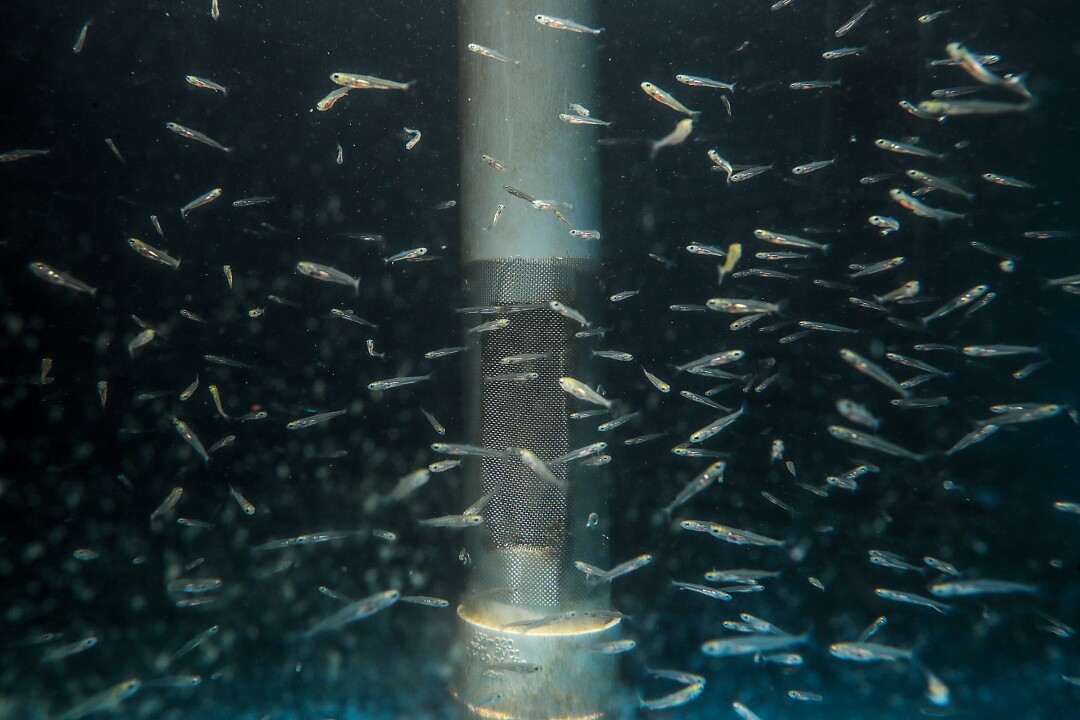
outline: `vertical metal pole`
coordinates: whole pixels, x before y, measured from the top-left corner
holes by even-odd
[[[485,314],[467,315],[466,327],[501,318],[510,321],[503,329],[466,335],[471,351],[467,360],[466,399],[473,442],[491,449],[525,448],[547,461],[595,439],[570,424],[571,401],[557,384],[562,375],[595,382],[582,363],[576,323],[549,310],[546,302],[558,300],[594,318],[597,311],[598,241],[574,238],[559,217],[507,192],[505,185],[532,197],[572,204],[563,214],[576,228],[599,229],[599,170],[594,128],[568,124],[558,119],[572,101],[586,105],[596,101],[596,37],[544,27],[533,19],[536,9],[511,0],[461,0],[459,21],[462,125],[462,259],[466,305],[500,308]],[[599,527],[586,527],[590,513],[604,515],[603,470],[572,464],[552,468],[566,488],[543,481],[512,453],[505,457],[466,462],[466,505],[488,494],[484,525],[469,533],[472,564],[468,594],[457,611],[462,623],[454,691],[469,717],[531,718],[612,717],[618,695],[614,659],[593,650],[616,636],[619,622],[586,614],[609,605],[607,589],[587,587],[574,560],[607,566]],[[545,13],[590,25],[596,18],[592,2],[552,0],[543,4]],[[494,50],[517,62],[503,62],[467,50],[469,42]],[[543,352],[546,357],[519,365],[503,364],[501,357]],[[539,672],[498,670],[507,663],[535,664]],[[491,168],[480,156],[489,155],[505,165],[505,171]],[[497,225],[488,229],[499,205],[506,206]],[[536,374],[507,380],[507,372]]]

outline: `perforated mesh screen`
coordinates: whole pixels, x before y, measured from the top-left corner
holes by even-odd
[[[489,449],[528,448],[546,462],[598,438],[590,436],[596,424],[585,425],[568,419],[568,414],[578,407],[560,388],[557,378],[568,375],[593,383],[581,362],[582,341],[574,337],[581,325],[548,309],[543,303],[558,299],[590,316],[589,295],[595,293],[597,264],[589,260],[509,260],[473,262],[466,270],[468,305],[538,305],[534,309],[510,313],[467,316],[466,328],[503,316],[511,321],[507,327],[469,339],[474,347],[469,368],[472,440]],[[585,595],[583,575],[572,566],[573,559],[602,564],[597,532],[582,532],[587,514],[599,510],[599,471],[574,464],[552,467],[557,477],[568,482],[568,493],[541,479],[513,456],[508,460],[489,458],[468,464],[470,497],[491,493],[482,533],[477,533],[470,549],[474,564],[473,589],[513,588],[496,598],[517,605],[564,607],[580,604]],[[500,363],[501,358],[529,353],[546,353],[548,358],[511,365]],[[537,379],[507,379],[505,374],[537,372]]]

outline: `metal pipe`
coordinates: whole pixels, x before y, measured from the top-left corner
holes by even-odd
[[[488,313],[466,314],[466,328],[499,318],[510,321],[503,329],[467,333],[466,398],[472,442],[491,449],[525,448],[547,463],[570,449],[598,440],[568,418],[574,407],[557,382],[564,375],[595,383],[584,365],[578,324],[548,309],[547,302],[559,301],[596,320],[600,242],[570,235],[569,228],[599,229],[599,169],[594,128],[559,120],[570,104],[595,102],[596,37],[542,26],[534,18],[535,9],[511,0],[462,0],[459,7],[462,151],[462,259],[465,306],[492,308]],[[469,533],[470,592],[457,611],[462,622],[454,689],[467,717],[532,718],[597,718],[614,716],[619,695],[614,658],[595,651],[618,636],[619,620],[587,614],[608,607],[607,587],[587,585],[574,560],[607,566],[601,524],[587,522],[592,512],[605,517],[602,468],[573,463],[551,467],[559,482],[544,481],[511,450],[504,455],[465,462],[467,504],[489,494],[483,525]],[[544,3],[544,13],[590,25],[596,21],[593,2],[553,0]],[[520,195],[557,202],[565,221],[551,210],[539,210]],[[508,63],[468,49],[474,43],[511,59]],[[505,364],[501,358],[540,353],[544,356],[518,364]],[[495,168],[480,156],[491,156],[505,169]],[[498,206],[505,206],[498,223],[491,227]],[[537,672],[521,671],[527,664],[541,667]]]

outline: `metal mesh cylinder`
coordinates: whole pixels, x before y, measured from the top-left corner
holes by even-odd
[[[516,313],[483,315],[484,320],[505,316],[510,322],[505,328],[480,334],[468,366],[470,427],[475,429],[481,445],[491,449],[526,448],[546,462],[597,439],[569,418],[569,398],[560,388],[557,378],[571,374],[587,381],[575,334],[581,327],[547,308],[546,301],[558,299],[588,312],[586,292],[595,286],[595,263],[587,260],[559,260],[508,259],[476,262],[466,267],[472,305],[514,307]],[[485,511],[485,532],[477,533],[470,551],[474,564],[472,589],[480,594],[511,587],[495,599],[516,605],[554,608],[580,604],[588,599],[581,572],[574,568],[573,560],[601,563],[603,550],[598,530],[585,528],[588,514],[602,511],[601,470],[572,463],[551,468],[568,485],[569,493],[543,480],[515,458],[483,458],[468,476],[468,496],[492,495]],[[511,366],[501,362],[502,358],[545,352],[549,357]]]

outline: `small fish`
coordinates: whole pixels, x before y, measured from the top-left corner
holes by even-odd
[[[783,547],[786,543],[782,541],[759,534],[722,525],[715,524],[707,531],[712,537],[737,545],[750,545],[762,547]]]
[[[613,123],[593,117],[574,114],[560,113],[557,117],[562,121],[571,124],[595,126],[601,126],[608,127]]]
[[[395,604],[401,597],[400,592],[396,590],[389,590],[374,594],[348,604],[333,614],[319,622],[302,635],[307,639],[320,633],[339,629],[345,625],[368,617]]]
[[[92,634],[77,641],[61,646],[51,648],[42,656],[41,663],[51,663],[86,651],[94,647],[98,644],[98,638]]]
[[[755,229],[753,233],[757,239],[774,244],[786,246],[817,250],[827,255],[831,245],[818,243],[814,241],[794,235],[778,233],[763,229]]]
[[[520,448],[513,450],[518,456],[524,466],[526,467],[538,477],[548,483],[564,491],[568,488],[566,480],[557,476],[551,468],[532,451],[528,449]]]
[[[210,14],[213,20],[217,21],[220,17],[221,13],[220,12],[219,0],[211,0],[211,7]]]
[[[313,415],[292,421],[286,424],[286,429],[293,430],[304,429],[319,424],[323,423],[331,419],[345,414],[348,411],[344,409]]]
[[[705,680],[701,679],[687,684],[681,689],[657,698],[647,699],[639,697],[639,707],[643,709],[653,711],[669,709],[685,705],[698,698],[705,689]]]
[[[597,645],[592,651],[600,654],[613,655],[625,653],[634,650],[637,645],[636,641],[632,639],[621,639]]]
[[[893,390],[902,397],[907,398],[910,394],[904,387],[883,368],[870,360],[847,348],[842,348],[839,352],[842,359],[861,373]]]
[[[704,643],[701,647],[703,654],[714,657],[730,657],[746,655],[753,655],[770,652],[805,643],[809,637],[808,633],[797,635],[786,634],[782,635],[755,633],[735,637],[711,640]]]
[[[945,604],[923,596],[912,593],[882,588],[879,588],[874,591],[877,596],[887,600],[916,605],[932,609],[942,614],[947,614],[953,610],[951,606]]]
[[[466,46],[469,51],[485,57],[505,63],[509,63],[515,65],[520,65],[519,61],[510,58],[496,51],[475,43],[470,43]]]
[[[227,153],[233,152],[233,148],[225,146],[201,132],[186,127],[174,122],[167,122],[165,127],[169,130],[181,136],[204,144]]]
[[[74,54],[79,54],[83,51],[89,28],[94,20],[92,19],[85,22],[81,28],[73,45],[72,50]]]
[[[958,185],[951,181],[914,169],[910,169],[905,172],[906,176],[929,187],[962,197],[969,201],[975,200],[975,193],[968,192]]]
[[[232,206],[240,208],[270,203],[276,199],[274,196],[253,196],[232,201]]]
[[[984,424],[964,436],[945,452],[945,456],[950,456],[975,444],[982,442],[1002,428],[998,425],[994,424]]]
[[[846,22],[834,32],[834,36],[838,38],[842,37],[852,30],[865,16],[874,6],[875,2],[872,1],[858,11]]]
[[[245,515],[250,516],[254,515],[256,511],[255,506],[251,503],[236,489],[230,484],[228,487],[230,494],[244,513]]]
[[[950,9],[946,9],[919,16],[917,20],[920,24],[928,24],[952,11]]]
[[[841,87],[841,79],[834,80],[819,80],[799,81],[788,84],[789,89],[794,90],[821,90]]]
[[[430,447],[435,452],[455,456],[472,456],[500,458],[505,459],[509,457],[509,452],[505,450],[495,450],[467,444],[447,443],[433,443]]]
[[[685,114],[692,120],[700,116],[700,112],[691,110],[676,99],[669,93],[656,86],[652,83],[647,81],[641,83],[640,87],[647,95],[656,101],[678,112]],[[692,125],[687,126],[686,134],[688,135]]]
[[[1012,356],[1026,354],[1044,354],[1042,348],[1034,346],[1006,345],[970,345],[962,348],[962,352],[965,356],[983,358]]]
[[[817,171],[837,163],[838,158],[834,157],[833,159],[827,160],[816,161],[796,166],[791,169],[792,174],[797,175],[802,175]]]
[[[849,278],[858,278],[880,273],[894,269],[902,265],[907,261],[906,257],[898,256],[861,267],[855,272],[849,274]]]
[[[749,180],[771,170],[774,165],[762,165],[746,167],[742,167],[737,171],[728,175],[727,180],[728,183],[737,183]]]
[[[114,155],[119,159],[121,163],[126,164],[126,161],[123,156],[116,144],[111,138],[105,138],[105,142],[107,146]]]
[[[675,79],[681,83],[695,87],[701,87],[726,90],[734,93],[737,82],[733,82],[729,83],[704,77],[682,74],[678,74]]]
[[[693,128],[693,120],[689,117],[678,122],[673,130],[666,136],[656,141],[650,141],[649,145],[650,149],[650,158],[654,158],[660,149],[681,144],[687,139],[692,132]]]
[[[923,462],[928,456],[914,453],[877,436],[869,435],[860,431],[832,424],[828,429],[829,434],[835,438],[858,446],[916,462]]]
[[[731,314],[781,314],[784,306],[784,301],[777,303],[771,303],[764,301],[749,299],[719,298],[711,298],[705,303],[708,309],[717,312],[723,312]]]
[[[549,16],[541,14],[536,14],[533,19],[538,23],[549,28],[572,31],[577,33],[590,34],[595,36],[601,34],[605,28],[591,28],[568,19]]]
[[[630,298],[634,297],[640,293],[640,290],[632,290],[628,291],[624,291],[613,294],[609,298],[610,302],[621,302]]]
[[[433,359],[450,355],[462,352],[468,349],[466,346],[455,346],[453,347],[448,347],[426,352],[424,357],[428,359]]]
[[[222,192],[222,188],[215,188],[204,193],[180,208],[180,216],[186,221],[191,211],[200,207],[207,205],[220,197]]]
[[[417,247],[397,253],[383,259],[384,265],[391,265],[400,261],[410,261],[415,260],[427,254],[429,248],[423,247]]]
[[[501,318],[470,327],[465,331],[469,334],[475,334],[493,331],[505,328],[510,324],[510,320],[507,318]]]
[[[729,245],[726,255],[725,261],[722,265],[718,265],[718,280],[717,284],[720,285],[725,277],[732,272],[741,258],[742,252],[742,245],[739,243],[733,243]]]
[[[726,601],[731,601],[733,598],[731,594],[715,588],[692,583],[681,582],[672,580],[672,585],[681,590],[688,590],[717,600]]]
[[[587,385],[571,377],[561,377],[558,381],[561,388],[567,393],[578,399],[609,409],[611,408],[612,401],[602,396]]]
[[[5,152],[0,154],[0,162],[13,162],[33,157],[45,156],[51,152],[51,149],[17,149]]]
[[[214,402],[216,408],[219,414],[223,419],[228,420],[229,418],[228,414],[223,409],[219,390],[216,385],[212,384],[208,386],[208,388]]]
[[[861,662],[893,662],[901,660],[913,660],[913,651],[871,642],[840,642],[831,644],[829,648],[830,654],[839,659]]]
[[[127,345],[129,356],[135,358],[135,352],[150,343],[155,339],[157,332],[152,328],[146,328],[136,335]]]
[[[823,702],[823,696],[816,692],[792,689],[787,691],[788,697],[794,700],[802,702]]]
[[[1035,189],[1034,185],[1020,179],[995,173],[988,172],[981,175],[982,179],[1001,186],[1023,189]]]
[[[951,117],[977,115],[997,115],[1016,112],[1026,112],[1032,108],[1034,103],[1030,101],[1021,103],[979,100],[933,100],[918,102],[918,108],[931,115]]]
[[[927,112],[920,108],[915,104],[905,99],[898,102],[899,106],[910,114],[921,119],[935,121],[939,123],[944,122],[946,118],[942,115],[935,115]]]
[[[447,515],[443,516],[418,520],[418,524],[430,527],[454,528],[458,529],[478,526],[483,523],[483,517],[479,515]]]
[[[884,236],[900,230],[900,222],[894,218],[886,216],[873,215],[868,218],[868,222],[872,225],[881,229],[881,234]]]
[[[66,273],[55,269],[42,262],[36,261],[29,263],[29,270],[39,278],[53,285],[85,293],[94,298],[98,290]]]
[[[153,247],[137,238],[129,238],[128,243],[131,248],[141,256],[167,266],[173,269],[178,269],[181,261],[170,256],[166,253]]]
[[[642,366],[642,370],[645,375],[647,380],[658,390],[663,393],[666,393],[670,392],[671,388],[670,384],[669,384],[650,372]]]
[[[184,421],[175,416],[171,416],[171,420],[177,432],[195,451],[204,461],[205,463],[209,463],[209,456],[201,441]]]
[[[150,522],[163,515],[175,506],[179,501],[185,490],[181,487],[174,487],[162,503],[150,514]]]
[[[309,261],[299,261],[296,266],[297,270],[304,275],[320,281],[334,283],[353,287],[356,294],[359,293],[360,276],[354,277],[334,268]]]
[[[430,373],[422,376],[406,376],[376,381],[372,382],[367,385],[368,389],[374,391],[383,391],[430,380],[432,376]]]
[[[549,301],[546,306],[551,310],[567,318],[579,323],[583,327],[589,325],[588,321],[581,313],[559,301]]]
[[[336,84],[354,89],[379,90],[408,90],[416,81],[403,83],[371,76],[340,72],[330,74],[330,80]]]
[[[323,98],[317,102],[316,109],[321,112],[325,112],[331,109],[338,101],[344,97],[354,88],[345,86],[337,88],[329,93]]]
[[[909,143],[881,138],[874,140],[874,145],[883,150],[895,153],[935,159],[940,161],[945,159],[946,155],[942,153],[937,153],[923,147]]]
[[[185,80],[191,85],[198,88],[207,89],[218,92],[227,97],[228,92],[227,88],[211,80],[202,78],[192,75],[186,75]]]
[[[958,309],[969,305],[977,300],[989,291],[989,286],[984,284],[980,284],[962,293],[955,298],[946,303],[933,312],[921,319],[921,323],[925,326],[930,322],[945,316]]]
[[[55,717],[54,720],[78,720],[88,715],[115,708],[124,700],[134,695],[142,686],[142,682],[137,678],[131,678],[110,687],[82,701],[63,713]]]
[[[858,55],[866,51],[866,46],[860,47],[846,47],[822,52],[822,59],[831,60]]]

